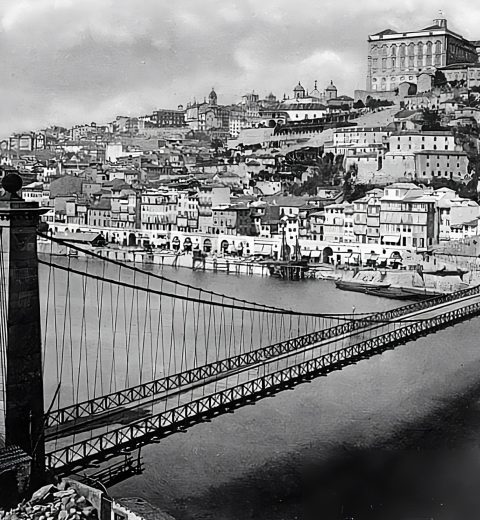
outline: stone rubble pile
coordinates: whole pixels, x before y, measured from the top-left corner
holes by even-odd
[[[34,493],[29,501],[25,501],[10,511],[0,511],[0,520],[19,520],[23,519],[42,520],[79,520],[83,519],[98,520],[98,511],[94,508],[90,502],[80,495],[73,488],[69,488],[63,483],[57,486],[51,485],[47,485],[41,488]]]

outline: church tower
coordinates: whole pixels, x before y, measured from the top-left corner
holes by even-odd
[[[331,81],[330,85],[326,88],[325,92],[326,100],[328,101],[332,99],[336,99],[338,96],[337,97],[338,92],[336,87],[333,83],[333,81]]]
[[[210,105],[215,106],[217,105],[217,95],[214,89],[214,87],[212,87],[212,90],[209,95],[208,101]]]
[[[293,91],[294,93],[294,98],[297,99],[303,99],[305,96],[305,90],[299,81],[298,85],[296,85]]]

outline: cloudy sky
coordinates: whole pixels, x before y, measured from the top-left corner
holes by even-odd
[[[272,91],[278,96],[289,93],[298,80],[311,89],[316,78],[322,88],[333,78],[341,93],[351,94],[355,88],[364,88],[366,64],[366,36],[389,27],[406,30],[426,27],[442,8],[453,29],[472,39],[480,39],[480,3],[475,0],[402,0],[226,0],[0,0],[0,45],[2,72],[0,79],[0,136],[19,130],[40,128],[52,124],[69,125],[84,122],[106,122],[118,115],[142,115],[160,107],[174,107],[195,97],[201,101],[214,85],[221,103],[235,102],[243,92],[254,90],[262,95]]]

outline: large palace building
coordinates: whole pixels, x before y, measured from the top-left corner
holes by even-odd
[[[466,63],[478,63],[477,42],[471,42],[447,28],[447,20],[443,18],[437,18],[433,25],[421,30],[401,33],[388,29],[368,37],[369,51],[368,58],[367,91],[394,91],[401,83],[406,82],[416,83],[418,74],[422,72],[434,71],[439,68],[453,64]]]

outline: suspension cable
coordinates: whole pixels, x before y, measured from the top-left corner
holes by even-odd
[[[202,289],[193,285],[169,278],[159,274],[145,271],[139,268],[102,255],[93,251],[83,248],[77,245],[61,239],[38,232],[37,233],[38,236],[56,243],[65,246],[82,253],[118,266],[147,275],[160,280],[165,281],[192,290],[201,291],[205,293],[210,294],[219,298],[226,298],[230,300],[255,306],[267,309],[274,309],[283,310],[277,307],[259,303],[253,302],[236,297],[227,295],[213,291]]]

